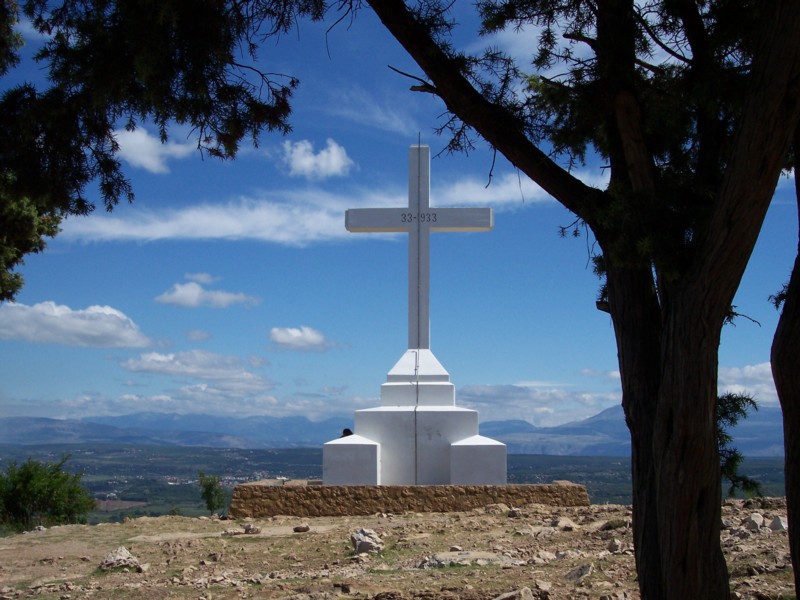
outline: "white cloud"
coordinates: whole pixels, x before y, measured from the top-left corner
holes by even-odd
[[[188,340],[197,342],[210,340],[211,334],[207,331],[198,329],[194,329],[187,332],[186,336]]]
[[[351,418],[355,410],[377,406],[380,400],[375,397],[348,396],[344,387],[333,387],[287,394],[280,398],[272,393],[272,382],[256,375],[252,370],[268,365],[268,361],[259,355],[243,358],[194,351],[171,354],[145,353],[135,359],[124,362],[122,366],[134,375],[127,385],[131,390],[151,385],[145,379],[155,377],[172,377],[174,386],[150,394],[130,390],[119,395],[89,392],[62,399],[39,399],[34,403],[9,399],[1,405],[8,416],[44,416],[52,418],[79,418],[88,416],[123,415],[138,412],[162,412],[166,413],[227,415],[241,417],[270,415],[274,417],[305,416],[312,420],[321,420],[336,416]],[[331,438],[336,437],[340,431],[331,431]]]
[[[138,412],[156,412],[186,414],[207,414],[243,417],[257,415],[272,414],[279,402],[274,396],[266,393],[257,394],[244,398],[238,397],[234,394],[226,393],[208,385],[198,385],[172,390],[164,393],[149,395],[131,393],[113,397],[97,394],[86,394],[52,403],[45,414],[50,417],[57,413],[60,418],[78,418],[89,416],[123,415]],[[20,415],[31,415],[31,410],[20,411]]]
[[[333,140],[329,138],[325,149],[315,153],[312,142],[304,140],[298,142],[284,141],[283,146],[284,153],[283,161],[289,168],[290,176],[300,176],[313,180],[325,179],[329,177],[346,175],[355,164],[348,156],[345,149]]]
[[[272,383],[252,371],[269,364],[262,356],[242,358],[194,350],[189,352],[171,353],[150,352],[120,364],[131,373],[159,375],[174,378],[176,386],[153,395],[127,394],[115,398],[91,394],[55,401],[42,401],[41,414],[46,416],[77,417],[89,415],[124,414],[141,411],[222,414],[241,416],[270,414],[276,417],[302,415],[317,420],[337,415],[351,418],[354,410],[380,405],[379,397],[349,396],[344,388],[297,392],[280,398],[271,394]],[[576,389],[575,385],[542,381],[525,381],[511,384],[475,385],[458,388],[457,405],[478,410],[481,421],[523,419],[541,427],[548,427],[587,418],[620,403],[619,389],[601,392]],[[720,391],[752,391],[759,389],[757,400],[763,403],[767,389],[774,396],[768,362],[757,365],[720,369]],[[10,404],[7,408],[15,414],[32,415],[31,407]],[[613,372],[583,371],[584,375],[613,379]],[[133,381],[131,388],[144,382]]]
[[[122,415],[137,412],[157,412],[187,414],[209,414],[241,417],[269,415],[273,417],[305,416],[312,420],[321,420],[335,416],[352,417],[355,410],[377,406],[379,398],[344,396],[341,390],[320,390],[316,392],[292,394],[281,399],[271,393],[262,391],[246,394],[237,393],[229,389],[224,389],[211,382],[201,382],[182,386],[153,395],[129,393],[114,397],[91,393],[53,402],[47,402],[46,411],[41,411],[43,416],[62,418],[78,418],[87,416]],[[10,407],[9,415],[32,416],[43,405],[38,404],[32,411],[30,406]],[[340,431],[331,431],[331,438],[336,437]]]
[[[548,427],[587,418],[621,402],[619,372],[583,369],[580,374],[608,389],[597,390],[589,380],[587,388],[579,389],[577,385],[543,381],[523,381],[511,384],[472,385],[459,388],[457,399],[458,405],[478,410],[482,421],[512,419],[523,419],[541,427]],[[751,393],[759,404],[776,404],[777,400],[769,362],[739,367],[723,367],[719,369],[719,392]]]
[[[589,368],[585,368],[580,371],[582,376],[595,379],[612,381],[619,384],[621,376],[619,370],[603,371]]]
[[[521,382],[514,384],[480,385],[466,386],[458,390],[457,403],[462,406],[478,410],[482,421],[513,419],[522,419],[541,427],[547,427],[587,418],[621,402],[621,395],[618,391],[610,392],[594,392],[575,390],[570,386],[541,382]]]
[[[474,178],[463,178],[450,185],[437,187],[432,190],[432,204],[439,206],[468,206],[473,205],[492,206],[496,208],[519,206],[530,203],[553,202],[552,197],[526,175],[516,173],[507,173],[494,177],[491,181]],[[607,186],[608,180],[607,176],[600,172],[585,170],[576,170],[571,174],[588,185],[603,189]]]
[[[493,205],[534,203],[552,201],[552,197],[526,176],[512,173],[508,173],[494,178],[487,187],[487,180],[482,181],[475,178],[462,178],[453,184],[446,187],[436,187],[432,192],[431,202],[437,206],[446,206]]]
[[[224,308],[234,304],[245,304],[250,305],[258,303],[258,299],[243,293],[234,293],[218,290],[208,290],[198,283],[191,281],[185,284],[175,283],[171,289],[155,298],[156,302],[191,308],[203,306],[209,306],[215,308]]]
[[[337,197],[321,191],[308,192],[286,192],[279,198],[273,197],[255,200],[246,198],[222,204],[202,204],[180,209],[146,210],[127,210],[125,215],[94,214],[87,217],[65,220],[59,239],[78,239],[82,241],[183,240],[239,240],[248,239],[293,246],[304,246],[312,243],[342,238],[348,235],[343,225],[344,208]]]
[[[269,360],[263,356],[257,355],[250,355],[247,359],[247,363],[253,368],[259,368],[268,366],[271,364]]]
[[[338,93],[325,108],[328,113],[340,119],[346,119],[352,121],[361,127],[380,130],[406,137],[414,136],[420,132],[422,128],[413,117],[410,111],[398,107],[408,105],[408,101],[399,104],[394,98],[389,98],[384,101],[377,100],[369,90],[356,86],[345,92]]]
[[[29,306],[24,304],[10,303],[0,305],[0,339],[19,339],[33,342],[59,344],[67,346],[117,348],[150,346],[151,342],[131,319],[120,311],[108,306],[91,306],[85,309],[74,310],[67,306],[48,301]]]
[[[344,214],[347,208],[366,207],[399,207],[407,205],[407,190],[404,182],[401,186],[385,186],[381,188],[350,188],[336,193],[317,187],[282,191],[268,190],[255,197],[244,197],[224,203],[208,203],[178,208],[147,209],[135,206],[113,214],[97,213],[84,217],[64,220],[59,239],[89,241],[223,240],[254,240],[290,246],[303,247],[311,244],[359,238],[347,232],[344,227]],[[491,185],[486,188],[486,180],[473,177],[462,178],[450,185],[435,185],[431,194],[433,206],[491,206],[498,210],[515,210],[537,202],[552,202],[549,196],[527,178],[512,172],[495,176]],[[585,182],[604,187],[603,175],[588,171],[575,172]],[[186,277],[202,285],[213,280],[208,274],[198,273]]]
[[[272,328],[269,335],[270,339],[281,348],[285,349],[301,351],[327,351],[332,345],[325,337],[322,333],[310,327],[304,326],[297,328]]]
[[[261,393],[272,388],[272,383],[249,370],[238,357],[221,355],[200,350],[193,350],[177,353],[163,353],[153,352],[141,354],[139,358],[126,360],[121,363],[122,368],[132,372],[157,374],[167,376],[186,382],[181,389],[183,394],[195,396],[199,394],[210,394],[221,397],[243,397]]]
[[[528,24],[521,28],[510,26],[498,32],[477,39],[466,48],[469,53],[480,53],[487,47],[498,48],[513,58],[523,70],[532,70],[529,66],[537,50],[538,38],[542,31],[541,27]]]
[[[737,393],[751,394],[758,403],[774,404],[778,402],[777,395],[769,361],[755,365],[746,365],[742,367],[720,367],[718,378],[718,389],[720,394],[728,392]]]
[[[115,130],[114,135],[120,147],[120,156],[134,167],[142,168],[152,173],[161,174],[169,173],[168,160],[185,158],[190,155],[197,149],[195,144],[189,143],[178,143],[170,141],[162,143],[158,137],[152,136],[144,129],[140,127],[132,131],[124,130]]]

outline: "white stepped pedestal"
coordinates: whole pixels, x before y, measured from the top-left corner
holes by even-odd
[[[381,406],[455,406],[455,387],[450,381],[449,374],[429,349],[416,349],[407,351],[389,372],[387,378],[387,382],[381,385]]]
[[[355,411],[355,434],[326,443],[323,450],[323,483],[327,485],[371,485],[506,484],[506,446],[500,442],[478,435],[478,411],[455,406],[455,390],[447,372],[428,348],[407,351],[388,374],[387,381],[381,387],[381,407]]]
[[[408,265],[408,349],[390,372],[381,388],[381,407],[355,411],[355,434],[326,443],[323,452],[323,483],[331,485],[506,484],[506,448],[504,444],[478,435],[477,411],[455,407],[455,390],[448,373],[430,351],[429,295],[430,289],[430,234],[434,232],[467,232],[490,231],[494,225],[491,208],[439,208],[430,205],[430,148],[418,144],[409,150],[409,197],[407,207],[349,209],[345,216],[346,229],[352,232],[406,232],[409,240]]]

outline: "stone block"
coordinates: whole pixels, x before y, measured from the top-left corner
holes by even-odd
[[[377,442],[359,435],[351,435],[325,443],[323,450],[323,480],[326,485],[381,485],[380,474],[381,446]]]
[[[507,481],[507,454],[506,445],[493,439],[478,435],[474,435],[451,444],[450,453],[450,483],[457,485],[504,485]]]

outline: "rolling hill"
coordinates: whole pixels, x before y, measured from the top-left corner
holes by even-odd
[[[283,448],[318,447],[339,435],[343,428],[352,426],[352,419],[333,418],[315,423],[304,417],[250,417],[242,418],[203,414],[136,413],[122,416],[101,416],[67,420],[30,417],[0,417],[0,439],[4,444],[27,445],[78,443],[100,443],[228,448]],[[523,420],[490,421],[480,424],[480,434],[505,442],[510,454],[529,454],[591,456],[627,456],[630,452],[630,441],[621,406],[614,406],[586,419],[551,427],[537,427]],[[733,428],[734,444],[746,457],[783,456],[782,414],[778,407],[762,407]]]

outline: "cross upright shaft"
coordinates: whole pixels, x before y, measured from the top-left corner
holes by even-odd
[[[346,210],[346,230],[353,232],[405,232],[409,233],[408,268],[408,349],[430,349],[430,246],[429,233],[438,231],[451,232],[467,232],[490,231],[493,226],[492,208],[436,208],[430,206],[430,150],[428,146],[414,145],[409,150],[409,177],[408,206],[401,208],[367,208]]]

